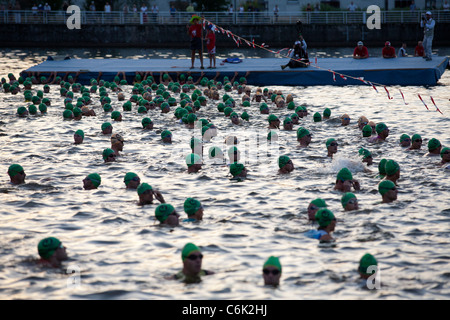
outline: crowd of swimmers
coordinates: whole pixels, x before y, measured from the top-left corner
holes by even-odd
[[[103,111],[111,114],[111,121],[123,121],[120,110],[113,110],[109,94],[116,93],[119,101],[123,101],[123,112],[132,110],[133,104],[142,117],[142,130],[153,130],[153,121],[146,115],[153,110],[160,109],[162,113],[170,112],[174,106],[174,117],[188,128],[201,128],[202,140],[192,136],[190,143],[191,153],[186,156],[187,173],[196,173],[202,169],[203,143],[217,136],[217,127],[207,119],[198,119],[196,112],[206,105],[208,99],[217,101],[217,111],[227,116],[232,124],[240,125],[242,121],[249,121],[249,114],[244,111],[240,116],[234,111],[239,103],[231,98],[231,92],[242,95],[242,106],[248,107],[253,100],[259,103],[260,114],[267,115],[268,141],[274,140],[281,125],[285,131],[293,131],[294,124],[299,124],[300,118],[307,118],[308,112],[306,105],[297,106],[291,93],[285,97],[281,91],[257,88],[253,96],[244,76],[239,79],[224,77],[222,82],[201,76],[195,83],[192,77],[180,73],[175,80],[167,74],[160,74],[160,84],[156,83],[152,75],[136,73],[131,91],[131,97],[126,101],[122,88],[129,83],[117,75],[112,82],[92,78],[89,86],[82,86],[70,75],[62,78],[54,74],[52,79],[34,76],[16,79],[13,74],[9,74],[7,79],[1,78],[2,93],[15,95],[21,91],[27,104],[17,108],[17,117],[24,117],[39,113],[46,114],[52,102],[43,95],[51,90],[49,84],[59,85],[59,92],[64,101],[63,120],[78,120],[84,117],[96,116],[91,95],[98,92]],[[160,224],[175,227],[180,223],[180,215],[172,205],[166,202],[161,192],[139,178],[136,173],[127,172],[123,181],[127,189],[136,189],[139,205],[147,205],[156,200],[160,203],[155,209],[155,218]],[[316,229],[311,229],[305,236],[325,242],[335,241],[332,236],[338,220],[322,198],[310,202],[306,215]],[[397,200],[397,182],[400,177],[400,164],[392,159],[380,159],[378,166],[378,191],[384,204]],[[202,252],[195,244],[188,243],[182,250],[183,269],[173,278],[196,282],[202,275],[214,274],[202,268]],[[359,210],[356,194],[362,187],[348,168],[344,166],[337,174],[334,189],[342,192],[341,203],[345,211]],[[66,250],[59,239],[48,237],[39,242],[38,249],[41,264],[58,268],[67,257]],[[389,136],[389,129],[386,123],[369,121],[365,116],[360,116],[355,130],[368,144],[383,143]],[[233,180],[245,180],[248,173],[246,166],[240,162],[240,153],[237,145],[238,137],[231,136],[226,138],[227,145],[231,145],[228,151],[229,172]],[[118,133],[113,133],[113,125],[106,121],[101,127],[102,134],[111,136],[111,147],[103,150],[102,155],[104,163],[116,161],[123,151],[125,139]],[[263,264],[263,277],[266,285],[278,285],[282,270],[279,258],[272,256]],[[428,156],[441,157],[439,165],[450,169],[450,149],[442,146],[439,140],[432,138],[427,142]],[[194,222],[203,220],[203,206],[198,199],[188,197],[183,205],[187,218],[181,222]],[[416,133],[411,137],[405,133],[400,136],[398,144],[408,150],[419,150],[422,146],[422,137]],[[13,185],[25,184],[26,173],[21,164],[10,164],[7,173]],[[88,190],[98,189],[102,181],[99,173],[92,173],[83,178],[83,189]],[[300,148],[307,148],[313,137],[308,129],[302,126],[295,131]],[[293,161],[286,155],[278,157],[278,174],[288,174],[295,169]],[[365,254],[360,261],[359,272],[363,278],[368,276],[367,267],[378,263],[371,254]],[[338,151],[338,141],[332,137],[323,142],[327,151],[327,157],[332,158]],[[215,145],[208,150],[209,158],[221,161],[225,159],[224,151]],[[362,162],[368,166],[373,165],[373,156],[367,148],[360,148],[359,153]],[[291,110],[292,114],[282,121],[269,110],[271,102],[273,108]],[[312,118],[315,123],[331,118],[331,110],[326,107],[323,113],[316,112]],[[161,140],[165,143],[172,143],[172,133],[168,130],[161,130]],[[84,131],[76,130],[73,137],[75,144],[83,144]],[[340,126],[349,126],[352,120],[347,113],[340,116]],[[34,85],[43,85],[43,90],[33,89]],[[225,92],[220,100],[219,92],[222,88]],[[80,97],[75,100],[74,93],[81,93]],[[179,102],[174,96],[180,94]]]

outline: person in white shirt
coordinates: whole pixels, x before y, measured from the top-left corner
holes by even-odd
[[[399,50],[398,53],[398,55],[396,56],[401,57],[405,57],[407,56],[406,49],[406,43],[402,43],[402,45]]]
[[[432,16],[431,12],[427,11],[425,15],[426,16],[422,18],[420,25],[424,30],[424,34],[423,45],[425,50],[425,54],[424,57],[426,61],[430,61],[433,59],[431,58],[432,52],[432,43],[434,35],[435,21],[431,16]]]
[[[110,13],[111,11],[111,7],[109,3],[110,2],[106,2],[105,7],[104,5],[104,10],[106,13]]]
[[[357,8],[356,4],[355,6],[353,2],[352,1],[348,7],[348,10],[351,11],[355,11]]]

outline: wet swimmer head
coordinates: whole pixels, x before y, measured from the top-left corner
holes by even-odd
[[[368,124],[366,125],[362,128],[362,133],[363,137],[371,137],[372,133],[372,127]]]
[[[137,188],[140,184],[140,180],[139,176],[135,173],[131,172],[127,172],[124,178],[124,182],[127,189],[137,189]]]
[[[385,203],[389,203],[394,201],[397,200],[397,196],[398,192],[394,182],[393,182],[389,180],[382,180],[378,185],[378,190],[382,197],[382,202]]]
[[[26,181],[25,180],[26,175],[22,166],[18,164],[12,164],[8,169],[8,171],[7,172],[10,178],[10,182],[15,185],[22,184]]]
[[[83,181],[83,188],[86,190],[90,190],[97,189],[101,183],[101,179],[100,175],[96,173],[93,173],[84,178]]]
[[[103,150],[102,155],[103,159],[105,163],[114,162],[116,161],[116,158],[117,156],[114,151],[110,148],[107,148]]]
[[[311,140],[311,133],[306,129],[302,127],[301,127],[297,129],[297,141],[299,142],[301,147],[306,147],[310,144]]]
[[[280,121],[279,118],[275,115],[274,114],[270,114],[268,118],[269,126],[270,129],[279,129],[280,125]]]
[[[372,165],[373,163],[373,157],[370,151],[364,148],[361,148],[359,151],[359,156],[361,156],[363,160],[362,161],[362,162],[367,164],[368,165]]]
[[[377,272],[378,270],[378,263],[377,261],[373,255],[367,253],[360,259],[358,269],[358,274],[359,272],[361,278],[363,279],[367,279]]]
[[[137,188],[137,192],[139,197],[139,201],[138,204],[141,205],[152,204],[153,202],[153,197],[154,195],[155,199],[162,203],[166,203],[162,195],[158,190],[154,190],[151,185],[150,185],[146,183],[141,183]]]
[[[387,159],[381,159],[378,165],[379,177],[380,178],[382,178],[386,176],[386,165]]]
[[[181,254],[183,265],[183,269],[174,275],[174,279],[182,281],[186,283],[197,283],[201,281],[201,276],[211,275],[215,273],[212,271],[202,269],[203,254],[202,254],[200,249],[193,243],[187,243],[183,248]]]
[[[441,159],[442,159],[440,164],[446,164],[450,162],[450,148],[446,147],[444,149],[443,147],[440,153]]]
[[[111,134],[113,129],[112,125],[110,124],[112,123],[106,122],[102,124],[101,129],[103,134]]]
[[[435,138],[431,138],[433,139],[430,139],[427,146],[428,146],[428,151],[430,152],[426,155],[431,156],[439,156],[442,148],[442,146],[439,140]]]
[[[155,210],[155,216],[158,221],[159,221],[161,225],[166,225],[171,227],[178,226],[179,224],[179,215],[176,211],[174,207],[170,204],[164,203],[160,203]]]
[[[150,130],[154,129],[153,128],[154,123],[153,122],[150,118],[146,117],[144,118],[143,118],[141,122],[143,129]]]
[[[292,161],[288,156],[282,155],[284,156],[280,156],[278,160],[279,171],[277,171],[281,174],[284,174],[292,172],[294,170],[294,166]]]
[[[341,203],[345,211],[359,210],[358,209],[359,207],[357,197],[356,199],[356,195],[350,192],[344,193],[341,199]]]
[[[124,141],[123,137],[119,134],[115,133],[116,134],[112,134],[111,139],[111,149],[113,149],[117,157],[119,155],[119,151],[123,151]]]
[[[400,137],[399,142],[401,147],[410,147],[411,145],[411,140],[410,136],[406,134],[402,134]]]
[[[164,143],[172,143],[172,134],[169,130],[165,130],[161,132],[161,138]]]
[[[350,192],[350,191],[352,187],[357,191],[361,190],[360,189],[360,185],[358,181],[354,179],[353,178],[352,174],[348,168],[344,167],[338,172],[335,187],[334,189],[337,190],[345,192]]]
[[[48,237],[40,240],[37,247],[38,249],[38,253],[40,257],[38,264],[45,266],[52,267],[56,268],[61,266],[62,261],[69,259],[65,248],[60,240],[54,237]]]
[[[342,126],[346,126],[350,124],[350,120],[351,120],[349,115],[347,114],[343,114],[341,117],[341,124]]]
[[[290,131],[293,130],[293,122],[291,118],[290,117],[286,117],[288,118],[285,118],[283,122],[283,126],[284,130]]]
[[[198,154],[194,153],[190,153],[186,158],[186,162],[188,169],[188,173],[197,173],[202,167],[202,162],[201,158]]]
[[[376,132],[379,135],[374,139],[370,141],[374,142],[381,141],[385,141],[386,139],[389,135],[389,130],[385,123],[381,123],[383,122],[379,123],[378,123],[375,128]]]
[[[188,221],[197,221],[202,220],[203,216],[203,207],[201,203],[197,199],[191,198],[187,198],[184,203],[184,210],[186,213],[188,217]]]
[[[411,138],[411,145],[409,149],[410,150],[417,150],[421,149],[422,143],[422,137],[418,134],[414,134]]]
[[[224,155],[222,149],[216,146],[214,146],[210,148],[208,154],[210,159],[215,159],[222,160],[224,159]]]
[[[386,175],[385,179],[394,182],[395,184],[400,177],[400,167],[398,163],[396,161],[392,160],[387,160],[385,166],[385,171]]]
[[[247,176],[247,170],[243,164],[241,163],[235,162],[230,165],[230,174],[232,175],[232,179],[239,179],[237,180],[248,177]]]
[[[321,241],[333,241],[331,234],[335,229],[336,223],[336,219],[332,211],[326,208],[320,208],[315,215],[315,219],[319,226],[317,230],[310,230],[307,234],[308,237],[320,240]]]
[[[279,285],[282,272],[282,269],[281,264],[278,257],[272,256],[270,256],[266,261],[263,266],[262,272],[264,283],[264,285],[269,286],[273,286],[275,287]]]
[[[330,108],[325,108],[323,112],[323,119],[329,119],[331,115],[331,111]]]
[[[81,144],[83,142],[84,138],[84,134],[83,130],[80,129],[78,130],[74,133],[74,143],[77,144]]]
[[[315,112],[317,113],[314,113],[313,117],[313,121],[316,122],[320,122],[322,121],[322,117],[320,113],[319,112]]]
[[[325,200],[321,199],[322,198],[318,198],[312,201],[311,201],[307,209],[308,217],[309,220],[314,221],[315,221],[315,215],[320,208],[326,208],[327,206]]]
[[[337,141],[333,138],[328,138],[326,142],[327,152],[327,156],[332,158],[333,156],[333,154],[337,153],[338,145]]]
[[[367,125],[368,125],[369,122],[367,118],[368,117],[362,116],[360,118],[359,116],[358,122],[358,126],[359,130],[361,130]]]

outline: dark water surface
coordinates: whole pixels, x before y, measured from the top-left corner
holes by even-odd
[[[198,117],[209,119],[219,128],[218,135],[204,145],[205,154],[214,144],[226,150],[224,138],[233,133],[241,140],[238,147],[250,172],[249,179],[239,182],[229,180],[228,167],[215,164],[206,155],[202,171],[187,175],[185,158],[189,152],[189,141],[194,132],[175,120],[172,112],[163,115],[157,108],[147,114],[155,123],[154,131],[143,131],[136,106],[131,112],[124,112],[116,93],[110,92],[113,108],[122,112],[124,121],[113,123],[113,132],[122,134],[125,139],[124,150],[116,163],[103,164],[101,151],[110,145],[110,137],[100,134],[101,123],[112,120],[101,108],[98,93],[92,95],[97,116],[75,121],[62,121],[63,99],[55,85],[47,95],[52,104],[47,115],[18,118],[15,113],[19,106],[27,105],[21,93],[13,95],[0,92],[0,298],[6,299],[49,299],[448,299],[450,295],[449,277],[450,273],[450,171],[438,165],[440,157],[425,157],[427,141],[433,137],[439,139],[443,146],[450,146],[450,74],[447,70],[436,87],[401,87],[408,106],[403,101],[396,87],[389,87],[393,100],[388,99],[381,87],[378,92],[367,86],[335,87],[270,87],[294,96],[295,105],[306,104],[309,112],[292,131],[278,130],[278,143],[267,145],[267,115],[260,115],[257,102],[245,109],[237,92],[232,93],[239,114],[246,110],[252,118],[240,126],[235,126],[217,110],[218,101],[210,100],[198,113]],[[186,58],[189,53],[183,50],[89,49],[5,49],[0,52],[0,76],[5,77],[10,71],[16,75],[53,54],[67,54],[81,58]],[[204,220],[199,223],[183,223],[177,228],[160,228],[154,217],[155,205],[137,206],[138,193],[124,189],[123,176],[130,171],[136,172],[145,181],[159,190],[184,218],[183,203],[187,197],[196,197],[205,207]],[[310,201],[322,197],[338,219],[334,245],[324,245],[303,235],[312,228],[307,219],[306,209]],[[177,273],[181,267],[181,249],[188,241],[196,244],[204,251],[203,268],[217,271],[197,285],[187,285],[164,277]],[[401,168],[398,201],[383,205],[377,190],[377,166],[381,158],[397,160]],[[51,270],[39,268],[31,262],[38,257],[36,244],[46,236],[55,236],[64,242],[70,258],[61,269]],[[340,203],[341,193],[333,190],[337,172],[346,165],[361,184],[362,190],[356,194],[361,208],[357,211],[345,212]],[[385,122],[391,130],[386,143],[371,144],[364,140],[355,126],[361,114],[376,122]],[[356,271],[359,259],[366,253],[372,253],[379,261],[381,289],[368,290]],[[263,287],[261,266],[270,255],[278,256],[284,269],[278,289]],[[397,143],[402,133],[423,135],[424,145],[420,151],[407,151]],[[6,172],[11,163],[21,163],[27,175],[26,185],[11,186]],[[298,149],[295,131],[301,124],[314,134],[308,149]],[[289,175],[277,175],[277,156],[283,154],[290,156],[296,169]],[[99,190],[85,191],[82,187],[83,177],[97,171],[103,179]],[[312,51],[312,55],[334,57],[351,55],[350,48],[326,48]],[[332,161],[326,157],[325,141],[332,136],[339,142],[338,152]],[[366,167],[358,156],[360,146],[369,149],[374,157],[374,165]],[[322,113],[326,106],[332,110],[331,120],[313,123],[312,115],[317,111]],[[268,57],[273,55],[247,49],[238,52],[240,57]],[[276,107],[269,102],[270,110],[282,120],[294,111]],[[159,133],[163,128],[173,132],[173,144],[162,144]],[[85,131],[85,139],[82,145],[73,145],[73,134],[78,128]],[[350,127],[341,127],[339,117],[346,112],[352,118]],[[126,100],[131,96],[131,86],[123,86]],[[431,96],[445,115],[435,111]],[[233,55],[230,51],[219,55],[219,59]],[[416,97],[422,95],[430,111]],[[449,54],[445,47],[438,54]]]

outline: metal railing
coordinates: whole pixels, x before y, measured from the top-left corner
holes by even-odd
[[[363,11],[352,12],[344,11],[327,11],[311,12],[300,11],[296,12],[279,12],[277,16],[270,12],[246,12],[242,13],[214,12],[206,12],[197,14],[218,25],[243,24],[248,24],[252,25],[261,24],[293,24],[300,20],[306,24],[351,24],[358,23],[365,24],[370,15]],[[81,24],[104,24],[102,25],[115,24],[187,24],[192,14],[191,12],[177,12],[173,14],[169,12],[160,12],[159,14],[136,12],[132,12],[126,13],[121,11],[105,12],[100,12],[80,11],[80,20]],[[63,11],[38,12],[30,10],[5,10],[0,12],[0,24],[66,24],[67,20],[71,15]],[[420,23],[421,17],[426,11],[418,11],[412,12],[408,10],[402,11],[392,10],[394,11],[381,11],[381,23]],[[433,17],[437,23],[450,23],[450,11],[434,10]]]

